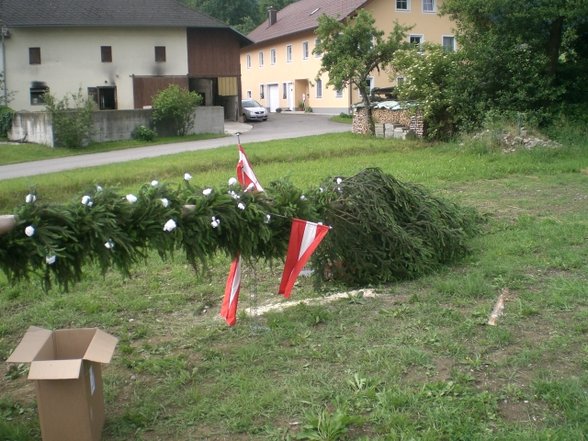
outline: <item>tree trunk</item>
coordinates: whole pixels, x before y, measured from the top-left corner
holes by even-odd
[[[564,21],[564,17],[558,17],[550,24],[549,31],[549,38],[547,46],[547,54],[549,61],[547,69],[547,73],[553,77],[555,77],[557,68],[562,40],[563,25]]]
[[[373,118],[373,114],[371,106],[371,101],[370,97],[369,88],[363,84],[358,86],[358,88],[362,97],[363,103],[365,107],[368,125],[368,133],[373,136],[375,133],[375,124]]]

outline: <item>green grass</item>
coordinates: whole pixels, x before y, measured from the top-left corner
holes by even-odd
[[[472,254],[461,263],[413,281],[375,287],[376,299],[358,295],[323,305],[301,305],[253,319],[242,314],[246,307],[281,301],[275,294],[280,276],[280,261],[244,267],[238,326],[228,329],[217,317],[230,261],[222,255],[201,272],[194,272],[180,255],[165,263],[154,255],[135,268],[131,280],[112,272],[103,277],[95,269],[69,293],[43,292],[37,280],[12,286],[0,277],[0,358],[6,358],[30,324],[49,328],[98,326],[121,338],[112,362],[104,371],[107,417],[103,440],[372,440],[584,440],[588,431],[588,243],[588,145],[584,137],[567,135],[562,148],[504,153],[468,145],[403,143],[339,134],[244,146],[261,182],[287,176],[302,188],[316,185],[327,175],[348,175],[368,166],[378,166],[399,178],[425,185],[441,196],[479,209],[488,219],[483,234],[472,241]],[[62,201],[80,193],[85,186],[100,183],[132,189],[153,178],[179,183],[184,172],[191,171],[197,184],[222,184],[235,172],[236,148],[227,148],[20,180],[2,181],[0,197],[5,213],[22,201],[30,185],[36,185],[43,200]],[[39,438],[33,389],[26,379],[26,367],[0,366],[0,439],[30,440]],[[338,287],[315,287],[310,279],[300,278],[291,299],[323,298]],[[505,287],[511,293],[497,327],[485,325],[497,297]]]
[[[222,137],[224,135],[210,134],[198,134],[181,137],[161,137],[151,141],[130,140],[112,141],[100,143],[93,143],[85,147],[76,149],[68,148],[52,148],[47,146],[35,144],[19,144],[9,143],[0,145],[0,165],[4,165],[18,163],[87,154],[149,146],[156,145],[162,145],[171,143],[195,141]]]

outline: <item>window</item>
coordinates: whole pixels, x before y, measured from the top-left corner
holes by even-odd
[[[321,79],[317,79],[316,82],[316,98],[322,98],[323,90],[322,91],[323,87],[322,81]]]
[[[246,94],[247,96],[247,98],[252,98],[252,91],[250,90],[248,90]]]
[[[101,61],[105,63],[108,62],[112,62],[112,47],[110,46],[101,46]]]
[[[29,64],[41,64],[41,52],[40,47],[33,47],[29,48]]]
[[[309,48],[308,41],[306,41],[302,43],[302,53],[303,59],[308,59],[309,55]]]
[[[317,38],[316,40],[315,38],[315,51],[314,53],[316,58],[317,58],[321,57],[322,53],[320,51],[316,51],[316,47],[318,47],[321,41]]]
[[[287,83],[283,83],[283,99],[287,99],[288,86]]]
[[[249,70],[251,67],[251,56],[248,54],[247,53],[246,60],[246,65]]]
[[[451,52],[455,51],[455,37],[451,36],[443,36],[442,40],[442,44],[444,49],[449,52]]]
[[[421,35],[410,35],[409,38],[410,45],[411,44],[419,47],[419,50],[423,42],[423,36]]]
[[[396,10],[407,11],[411,10],[410,9],[410,0],[396,0]]]
[[[400,76],[396,78],[396,83],[398,87],[399,85],[399,87],[403,85],[405,80],[405,78]]]
[[[292,60],[292,45],[287,45],[286,50],[286,60],[287,62],[291,62]]]
[[[259,66],[262,67],[264,66],[264,52],[262,51],[260,51],[258,56],[259,58]]]
[[[336,98],[343,98],[343,91],[342,89],[338,89],[337,91],[336,89]]]
[[[44,94],[49,92],[49,88],[45,82],[35,81],[31,83],[30,92],[30,105],[43,105],[45,102],[44,98]]]
[[[422,0],[422,8],[424,13],[432,13],[436,12],[436,7],[435,0]]]
[[[166,62],[166,47],[164,46],[155,46],[155,62]]]
[[[276,49],[273,49],[273,47],[270,51],[270,62],[273,66],[274,65],[276,64]]]
[[[265,87],[262,83],[262,85],[260,85],[260,99],[264,99],[265,97]]]

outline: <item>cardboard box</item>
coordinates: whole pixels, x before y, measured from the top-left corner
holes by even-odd
[[[101,364],[110,362],[118,339],[96,328],[76,329],[67,329],[52,331],[32,326],[27,331],[20,343],[7,360],[12,363],[30,363],[30,367],[28,379],[35,381],[36,386],[38,410],[43,441],[97,441],[101,439],[101,434],[105,419]]]

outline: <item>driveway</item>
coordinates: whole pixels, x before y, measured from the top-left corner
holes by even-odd
[[[97,166],[192,151],[236,145],[237,140],[233,133],[240,132],[241,145],[245,146],[249,143],[299,137],[329,133],[351,131],[351,126],[347,124],[335,123],[328,120],[333,115],[309,114],[293,112],[285,112],[280,114],[272,112],[267,122],[255,122],[243,124],[227,122],[224,129],[230,136],[210,140],[194,141],[144,147],[116,151],[75,156],[0,166],[0,180],[31,176],[81,168]]]

